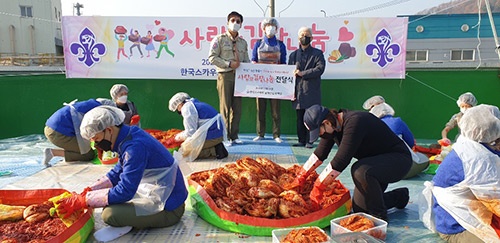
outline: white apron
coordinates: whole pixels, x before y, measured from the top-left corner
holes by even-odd
[[[83,119],[84,114],[77,111],[75,107],[72,105],[78,100],[76,99],[68,103],[62,103],[65,105],[70,107],[70,111],[74,128],[75,136],[76,136],[80,152],[80,154],[85,154],[89,152],[91,148],[90,145],[90,141],[85,139],[81,136],[80,130],[80,126]]]
[[[164,210],[165,204],[167,200],[172,192],[175,185],[178,167],[177,159],[170,167],[167,168],[145,169],[141,182],[133,199],[129,201],[134,204],[136,215],[139,216],[151,215]]]
[[[495,231],[490,225],[493,213],[500,216],[500,157],[491,152],[481,144],[461,136],[453,146],[454,149],[463,163],[465,179],[461,182],[451,187],[445,188],[434,186],[432,182],[424,182],[425,186],[419,204],[419,211],[420,217],[425,226],[435,232],[434,216],[432,212],[432,196],[434,196],[441,207],[442,207],[464,228],[486,242],[500,242],[500,240]]]
[[[223,133],[224,140],[226,140],[227,134],[221,115],[217,113],[217,115],[206,122],[197,129],[194,134],[186,139],[182,144],[178,152],[184,157],[185,161],[191,162],[195,160],[198,156],[202,149],[205,142],[208,130],[216,121],[218,129],[222,129]]]

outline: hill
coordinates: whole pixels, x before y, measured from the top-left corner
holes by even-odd
[[[443,3],[437,6],[432,8],[426,9],[415,14],[417,15],[438,14],[451,14],[478,13],[478,5],[477,7],[478,0],[455,0],[447,3]],[[500,0],[490,0],[490,7],[492,12],[500,12]],[[480,1],[481,3],[480,9],[481,13],[486,13],[487,9],[484,1]]]

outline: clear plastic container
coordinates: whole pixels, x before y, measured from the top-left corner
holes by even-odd
[[[331,232],[332,238],[336,235],[353,232],[354,231],[352,231],[341,226],[340,225],[340,221],[355,215],[360,215],[369,219],[374,222],[374,227],[360,232],[365,233],[371,236],[379,239],[384,240],[386,239],[387,226],[387,222],[383,220],[379,219],[368,214],[362,213],[354,213],[352,214],[337,218],[331,220]]]
[[[307,226],[305,227],[291,228],[277,229],[273,230],[272,233],[272,243],[279,243],[285,238],[287,234],[293,230],[305,229],[310,228],[314,228],[319,230],[324,233],[327,237],[327,241],[325,241],[325,243],[329,243],[332,242],[331,239],[325,231],[320,228],[316,226]]]
[[[337,235],[331,237],[332,242],[337,243],[355,243],[353,242],[360,243],[381,243],[385,242],[365,233],[359,232],[351,232],[349,233],[345,233]]]

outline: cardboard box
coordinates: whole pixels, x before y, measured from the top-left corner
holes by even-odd
[[[352,231],[341,226],[340,225],[340,221],[347,218],[352,217],[350,216],[360,215],[369,219],[374,222],[375,227],[362,231],[361,232],[382,240],[385,240],[386,236],[387,228],[387,222],[383,220],[379,219],[368,214],[362,213],[354,213],[352,214],[337,218],[331,220],[331,232],[332,238],[336,235],[353,232],[354,231]]]
[[[332,242],[331,239],[325,231],[324,231],[320,228],[316,226],[309,226],[307,227],[290,228],[282,229],[276,229],[272,231],[272,239],[273,237],[272,243],[279,243],[285,238],[287,234],[293,230],[305,229],[310,228],[314,228],[319,230],[327,235],[327,241],[324,242],[327,243]]]

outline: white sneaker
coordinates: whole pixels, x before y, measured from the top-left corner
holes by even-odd
[[[43,163],[46,167],[50,167],[50,163],[49,163],[50,161],[54,156],[51,149],[49,148],[45,148],[44,153]]]
[[[243,141],[242,140],[238,138],[238,139],[233,140],[231,141],[237,144],[243,144]]]
[[[229,147],[232,146],[232,142],[230,141],[224,141],[223,143],[225,147]]]
[[[263,138],[265,137],[258,136],[254,138],[253,141],[257,141],[265,139]]]
[[[274,140],[277,142],[275,143],[282,143],[283,141],[280,137],[276,137]]]

